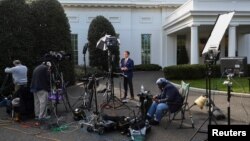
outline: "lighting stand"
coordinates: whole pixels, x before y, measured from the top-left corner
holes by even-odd
[[[212,121],[212,118],[215,123],[216,124],[217,124],[215,120],[213,119],[212,114],[212,107],[211,103],[212,105],[211,94],[211,80],[212,70],[212,66],[216,61],[216,57],[213,56],[212,59],[210,56],[209,58],[205,60],[206,66],[206,71],[207,69],[206,74],[206,97],[208,97],[208,105],[209,109],[208,113],[208,117],[201,125],[190,139],[190,141],[192,141],[195,136],[199,133],[204,133],[208,134],[208,131],[199,130],[205,125],[205,124],[208,120],[208,125],[211,125]]]
[[[102,108],[107,107],[113,108],[115,109],[120,107],[124,105],[125,105],[121,100],[114,95],[114,85],[113,74],[113,70],[112,63],[113,61],[111,57],[111,53],[109,49],[108,51],[108,65],[109,69],[108,76],[108,82],[107,86],[108,88],[106,89],[107,97],[107,102],[102,104]],[[116,104],[114,103],[119,102],[120,104],[116,106]],[[112,102],[112,105],[109,103]],[[108,94],[109,93],[111,94]]]
[[[86,62],[86,54],[83,54],[84,58],[83,56],[84,62],[84,75],[86,76],[87,75]]]
[[[230,125],[230,102],[232,87],[232,80],[231,82],[233,75],[234,74],[228,74],[227,76],[227,80],[226,80],[222,83],[225,85],[227,85],[227,92],[228,98],[227,96],[228,105],[227,109],[228,115],[228,125]]]
[[[91,81],[89,77],[87,77],[86,59],[86,54],[88,47],[88,43],[86,43],[83,48],[83,52],[81,53],[83,53],[84,69],[84,74],[83,78],[82,78],[79,80],[83,82],[84,90],[84,91],[74,104],[71,106],[75,108],[76,104],[78,107],[77,103],[78,105],[79,101],[82,101],[80,108],[81,106],[81,108],[90,110],[91,106],[92,98],[93,96],[89,94],[88,88],[88,84],[90,80]]]

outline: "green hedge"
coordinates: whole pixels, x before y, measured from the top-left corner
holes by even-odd
[[[162,67],[156,64],[141,64],[139,65],[135,65],[134,68],[135,71],[158,71],[162,69]]]
[[[96,76],[97,77],[106,76],[104,75],[104,71],[102,71],[96,68],[91,67],[87,67],[86,69],[87,73],[86,75],[88,76],[92,76],[94,73]],[[79,65],[77,67],[76,65],[74,69],[75,71],[75,80],[79,80],[85,76],[84,67],[85,66]]]
[[[205,78],[206,74],[206,66],[201,64],[196,64],[194,65],[179,65],[166,67],[163,69],[165,77],[168,79],[186,80],[191,79],[196,79]],[[221,75],[220,70],[220,66],[218,65],[214,65],[216,66],[212,66],[212,77],[220,77]]]

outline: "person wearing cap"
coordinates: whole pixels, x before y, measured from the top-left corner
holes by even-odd
[[[127,97],[128,86],[129,86],[131,98],[132,100],[134,99],[133,84],[132,82],[133,76],[134,63],[132,59],[130,57],[129,59],[130,52],[128,51],[124,51],[124,58],[121,59],[120,64],[120,68],[123,73],[124,77],[124,97],[122,98],[126,99]]]
[[[8,68],[10,67],[5,68],[5,73],[10,73],[12,74],[13,82],[15,86],[15,93],[21,88],[19,87],[26,86],[27,84],[27,74],[28,70],[26,66],[22,64],[20,60],[14,60],[13,63],[14,67]]]
[[[153,125],[158,125],[160,122],[163,115],[164,111],[170,111],[171,113],[179,109],[181,104],[183,101],[183,99],[179,93],[178,89],[172,84],[167,80],[164,78],[159,78],[156,82],[157,85],[161,92],[160,94],[153,97],[153,102],[150,107],[147,114],[147,118],[150,120],[150,124]]]
[[[47,118],[46,108],[48,97],[48,93],[50,90],[50,71],[51,63],[49,62],[43,62],[43,63],[37,66],[33,71],[31,83],[31,92],[34,93],[34,102],[35,114],[36,118],[40,120],[46,118]]]

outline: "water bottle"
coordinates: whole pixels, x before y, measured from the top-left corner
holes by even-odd
[[[144,93],[144,87],[145,86],[141,85],[141,93]]]

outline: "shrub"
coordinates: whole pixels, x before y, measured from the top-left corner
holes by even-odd
[[[90,66],[92,67],[96,67],[99,69],[107,71],[108,69],[108,56],[107,51],[104,51],[100,49],[96,48],[96,44],[100,38],[104,36],[105,34],[113,36],[116,36],[116,33],[114,28],[110,21],[105,18],[106,17],[101,16],[97,16],[97,17],[93,19],[89,27],[88,33],[89,49],[89,54]],[[114,64],[113,68],[117,68],[119,65],[119,59],[120,61],[119,54],[119,47],[112,47],[110,50],[112,55],[114,55],[115,56],[113,65]]]
[[[34,54],[39,58],[33,59],[35,60],[39,60],[42,56],[50,51],[64,51],[67,53],[73,54],[70,56],[74,56],[73,53],[73,49],[71,45],[71,42],[70,27],[69,23],[63,8],[60,3],[56,0],[36,0],[31,3],[31,9],[32,27],[33,33],[36,39],[35,45],[36,51],[35,49]],[[74,83],[74,70],[74,66],[73,59],[70,60],[57,62],[55,63],[60,64],[60,68],[64,75],[65,82],[66,81],[70,81],[72,85],[72,83]]]
[[[86,76],[88,76],[88,77],[93,75],[94,73],[96,77],[99,77],[104,76],[103,71],[100,70],[96,68],[91,67],[87,67],[86,69],[87,73]],[[82,79],[85,75],[84,68],[84,66],[80,65],[79,66],[75,66],[75,79],[78,80]]]
[[[135,65],[134,68],[135,71],[158,71],[162,69],[162,67],[156,64],[141,64],[139,65]]]
[[[30,10],[29,6],[25,3],[25,0],[2,0],[4,1],[0,1],[0,37],[0,50],[1,54],[0,61],[0,84],[2,84],[5,78],[4,69],[6,67],[11,67],[13,66],[12,61],[16,59],[18,59],[29,68],[33,65],[34,56],[33,51],[34,43],[34,39],[31,28],[30,27]],[[11,93],[12,88],[8,89],[5,86],[5,91],[0,94],[2,94],[7,95]],[[28,77],[30,81],[31,73],[32,71],[28,71],[29,74]],[[10,85],[12,83],[11,78],[6,85]]]
[[[206,70],[206,65],[202,64],[196,64],[194,65],[179,65],[166,67],[163,69],[165,77],[168,79],[186,80],[191,79],[198,79],[205,78],[206,76],[207,68]],[[212,72],[211,77],[219,77],[221,76],[220,67],[219,65],[215,65],[210,69],[212,69],[211,72]]]

